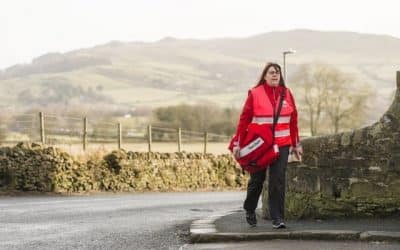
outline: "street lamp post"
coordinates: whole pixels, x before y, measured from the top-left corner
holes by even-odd
[[[291,49],[288,50],[284,51],[283,52],[283,75],[285,83],[286,83],[286,55],[288,54],[292,54],[296,53],[296,51]]]

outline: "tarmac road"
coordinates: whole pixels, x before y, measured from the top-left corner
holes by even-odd
[[[106,194],[87,196],[45,196],[23,197],[0,197],[0,249],[179,249],[188,244],[188,237],[189,225],[192,220],[199,219],[207,215],[241,208],[245,192],[198,192],[196,193],[146,193],[124,194]]]

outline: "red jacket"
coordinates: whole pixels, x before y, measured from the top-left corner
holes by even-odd
[[[277,140],[276,142],[280,147],[289,145],[296,146],[300,142],[299,138],[298,125],[298,117],[297,110],[294,99],[289,89],[287,89],[287,95],[284,100],[288,100],[287,103],[292,106],[292,112],[290,115],[290,121],[289,125],[290,133],[290,139],[286,140]],[[237,128],[236,135],[240,135],[244,133],[249,125],[252,121],[255,116],[254,111],[254,102],[252,92],[255,88],[248,92],[249,94],[243,108]],[[281,91],[285,88],[281,86],[272,87],[267,84],[263,84],[263,85],[272,105],[277,108],[278,104],[277,102],[279,98]]]

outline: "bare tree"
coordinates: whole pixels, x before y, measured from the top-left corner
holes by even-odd
[[[323,111],[324,99],[326,99],[328,94],[327,89],[327,74],[323,71],[327,70],[319,64],[315,65],[307,64],[303,64],[299,69],[294,75],[292,79],[295,84],[297,92],[300,93],[300,103],[305,106],[304,109],[308,116],[308,121],[311,135],[315,135],[319,133],[318,132],[322,111]]]
[[[337,70],[335,70],[335,77],[328,89],[328,97],[325,101],[325,110],[333,126],[333,132],[338,133],[341,128],[353,128],[361,125],[366,115],[366,105],[368,100],[371,95],[371,92],[368,86],[363,86],[363,88],[357,88],[355,85],[355,81],[353,77],[343,74]]]
[[[300,94],[300,98],[299,106],[304,105],[303,109],[307,115],[307,121],[309,125],[311,135],[316,135],[320,133],[320,125],[325,124],[325,133],[328,127],[331,132],[337,133],[342,129],[357,127],[361,125],[365,117],[366,103],[371,94],[368,86],[358,87],[361,84],[356,85],[356,81],[351,75],[343,73],[339,69],[327,64],[316,63],[302,65],[293,76],[293,81],[295,83],[296,92]]]

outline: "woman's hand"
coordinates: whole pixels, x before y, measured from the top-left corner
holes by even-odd
[[[303,150],[302,145],[298,144],[297,146],[292,148],[292,152],[295,156],[296,159],[300,161],[302,161]]]

